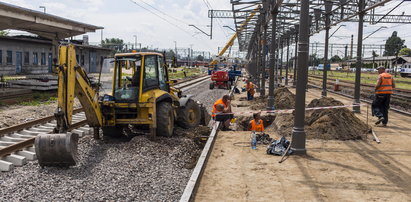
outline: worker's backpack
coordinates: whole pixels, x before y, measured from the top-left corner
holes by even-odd
[[[290,140],[289,142],[285,137],[282,137],[278,140],[276,140],[271,143],[267,148],[267,154],[277,155],[282,156],[286,151],[290,144]],[[287,153],[290,154],[292,153],[292,150],[290,148]]]

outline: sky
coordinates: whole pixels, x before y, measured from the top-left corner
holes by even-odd
[[[218,47],[223,47],[234,32],[222,26],[226,25],[234,28],[233,19],[218,19],[214,21],[213,34],[213,40],[188,25],[192,24],[209,33],[210,20],[207,15],[209,9],[226,9],[231,10],[230,0],[2,0],[8,3],[35,10],[42,11],[38,6],[45,6],[47,13],[86,23],[104,27],[103,38],[120,38],[127,42],[134,44],[137,35],[137,42],[142,44],[142,46],[163,49],[174,48],[176,42],[178,48],[187,48],[192,47],[196,51],[209,51],[212,55],[217,53]],[[364,44],[384,44],[386,39],[391,35],[393,31],[397,31],[399,36],[406,41],[406,46],[411,47],[411,25],[385,24],[370,25],[365,22],[364,37],[383,26],[387,26],[363,41]],[[344,23],[344,26],[339,29],[330,40],[330,43],[350,44],[350,35],[354,33],[354,43],[357,42],[358,23]],[[403,13],[411,15],[411,2],[405,2],[390,14],[399,14]],[[392,1],[384,7],[376,9],[376,13],[385,13],[401,1]],[[101,39],[101,31],[94,33],[88,33],[90,42],[98,43]],[[324,31],[310,38],[310,42],[324,43]],[[344,49],[338,50],[334,49],[332,53],[342,56]],[[340,25],[336,25],[330,31],[331,35]],[[318,47],[317,54],[322,55],[323,50]],[[365,56],[371,56],[371,50],[365,52]],[[82,39],[80,35],[77,39]],[[375,51],[379,54],[379,50]]]

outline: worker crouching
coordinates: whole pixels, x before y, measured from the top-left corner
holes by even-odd
[[[375,98],[372,104],[372,114],[378,117],[378,121],[375,124],[377,125],[381,123],[385,126],[387,125],[388,121],[388,111],[390,102],[391,94],[393,94],[393,90],[395,86],[394,80],[391,74],[385,72],[385,68],[381,66],[377,68],[379,75],[376,87],[375,88]]]
[[[233,115],[231,109],[231,103],[230,96],[228,95],[224,95],[224,96],[216,101],[213,106],[212,113],[212,118],[216,121],[218,121],[223,122],[223,126],[222,130],[225,131],[232,130],[228,127],[230,126],[230,122],[233,118]]]

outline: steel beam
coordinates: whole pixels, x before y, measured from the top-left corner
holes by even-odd
[[[360,89],[361,81],[362,53],[363,32],[363,20],[365,12],[364,11],[365,4],[365,0],[359,0],[358,3],[359,11],[360,9],[359,16],[358,29],[357,52],[356,73],[355,81],[354,98],[353,104],[358,106],[353,106],[353,112],[356,113],[360,113],[360,105],[359,107],[360,101]]]
[[[309,10],[310,0],[301,0],[300,21],[299,33],[298,66],[298,79],[296,89],[295,114],[294,121],[294,125],[292,133],[291,149],[294,151],[294,154],[306,154],[306,147],[305,149],[306,142],[306,134],[304,130],[305,118],[305,102],[306,94],[308,61],[309,57],[309,28]]]

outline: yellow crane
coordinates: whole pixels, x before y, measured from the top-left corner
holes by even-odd
[[[223,48],[218,54],[217,56],[218,58],[222,56],[234,43],[234,42],[238,35],[237,33],[242,31],[244,28],[249,22],[256,14],[257,12],[261,7],[259,5],[258,7],[254,9],[251,13],[246,19],[240,26],[237,31],[231,37],[227,43]],[[211,62],[210,62],[209,66],[213,67],[215,65],[219,62],[217,59],[215,59]]]

